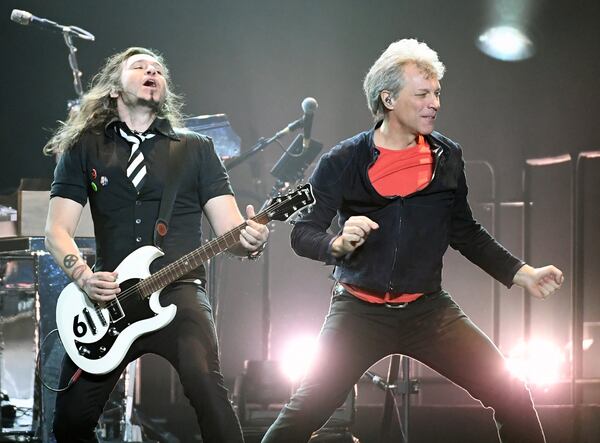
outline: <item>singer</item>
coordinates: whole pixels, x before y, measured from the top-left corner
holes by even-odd
[[[72,114],[45,146],[45,153],[60,153],[60,159],[55,171],[46,229],[46,246],[69,277],[97,304],[113,300],[120,291],[115,268],[128,254],[144,245],[152,245],[163,190],[168,179],[169,151],[181,139],[186,161],[177,171],[181,176],[168,229],[162,245],[165,255],[152,262],[152,273],[201,245],[201,215],[205,214],[218,236],[244,222],[233,195],[227,174],[209,138],[173,129],[180,121],[180,100],[172,91],[168,71],[161,56],[144,48],[130,48],[109,58],[94,79],[90,90],[83,98],[80,113]],[[58,394],[53,429],[58,442],[96,442],[94,428],[110,393],[128,362],[148,352],[163,356],[177,370],[185,392],[195,410],[204,442],[234,443],[243,441],[239,424],[229,401],[220,368],[217,338],[210,302],[204,289],[205,271],[203,265],[164,289],[161,295],[161,305],[176,304],[176,317],[165,327],[142,336],[133,343],[123,361],[115,370],[103,375],[82,374],[70,388]],[[96,263],[92,271],[80,255],[73,238],[83,207],[89,199],[96,236]],[[268,237],[268,228],[249,219],[237,244],[229,250],[236,255],[245,256],[258,254]],[[62,366],[60,386],[65,386],[77,369],[67,355]],[[254,217],[254,210],[250,204],[246,209],[249,218]]]
[[[535,298],[544,299],[561,286],[563,273],[554,266],[535,268],[515,257],[498,243],[473,217],[468,202],[462,150],[458,144],[434,130],[435,119],[440,108],[440,85],[445,69],[436,52],[414,39],[404,39],[391,44],[369,70],[363,84],[367,102],[376,122],[373,128],[338,144],[322,157],[310,179],[316,199],[314,209],[296,224],[291,235],[292,248],[299,255],[334,266],[331,306],[319,337],[319,353],[300,386],[263,439],[263,443],[304,443],[333,413],[362,374],[377,361],[391,354],[403,354],[422,362],[464,389],[485,406],[493,408],[500,438],[503,443],[542,443],[545,438],[527,386],[509,374],[502,354],[443,289],[441,281],[442,258],[449,245],[508,287],[516,283]],[[326,231],[337,212],[340,228],[336,236]]]

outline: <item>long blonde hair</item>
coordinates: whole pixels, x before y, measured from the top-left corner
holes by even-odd
[[[118,92],[122,91],[121,75],[124,62],[132,56],[139,54],[149,55],[157,60],[163,67],[163,73],[167,85],[165,99],[156,116],[169,120],[172,126],[181,126],[182,116],[181,109],[183,105],[182,98],[172,91],[169,73],[162,56],[155,51],[139,47],[131,47],[107,58],[103,67],[92,79],[89,90],[82,98],[79,111],[71,113],[65,123],[61,121],[59,127],[44,147],[43,152],[47,155],[59,154],[72,147],[83,133],[88,130],[96,131],[101,130],[108,121],[114,117],[118,117],[117,106],[117,99],[110,97],[111,92]]]

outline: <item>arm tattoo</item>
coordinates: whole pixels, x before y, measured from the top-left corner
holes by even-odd
[[[63,262],[65,268],[68,269],[72,268],[75,265],[79,259],[76,255],[72,254],[69,254],[64,257]]]
[[[83,264],[81,264],[74,269],[71,276],[73,280],[78,280],[85,271],[87,268],[87,266]]]

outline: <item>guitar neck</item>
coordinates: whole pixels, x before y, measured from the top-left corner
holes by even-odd
[[[227,250],[239,242],[241,232],[247,225],[245,222],[224,234],[208,242],[158,271],[154,274],[139,283],[139,291],[143,298],[147,298],[153,293],[165,287],[191,271],[197,268],[203,263]],[[271,221],[267,211],[263,211],[251,219],[263,225]]]

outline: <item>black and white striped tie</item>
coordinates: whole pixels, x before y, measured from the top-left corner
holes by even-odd
[[[127,176],[135,187],[138,193],[143,186],[145,177],[147,172],[143,154],[139,147],[142,142],[155,136],[153,133],[145,134],[129,134],[121,128],[119,128],[120,135],[131,145],[131,153],[128,161],[127,170]]]

